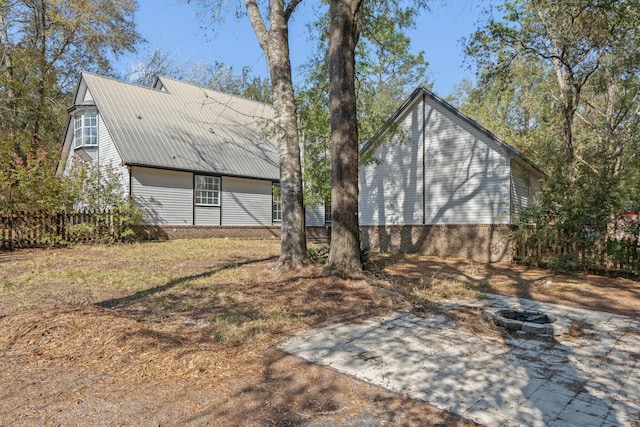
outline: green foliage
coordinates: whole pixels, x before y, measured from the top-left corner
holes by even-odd
[[[312,247],[308,248],[308,253],[309,257],[313,262],[321,264],[326,264],[329,254],[330,247],[326,245],[323,245],[318,247]]]
[[[70,103],[69,95],[77,82],[78,70],[98,71],[106,73],[110,71],[109,53],[119,54],[124,51],[132,51],[139,37],[133,19],[136,4],[135,0],[97,0],[41,1],[13,0],[0,2],[0,127],[0,167],[7,167],[6,161],[14,155],[25,162],[29,153],[44,151],[56,152],[59,147],[67,117],[65,109]]]
[[[23,159],[14,153],[8,160],[6,166],[0,169],[0,214],[12,211],[26,211],[59,210],[70,206],[73,202],[73,198],[67,190],[64,180],[54,174],[54,157],[44,151],[32,153],[26,153]]]
[[[119,227],[119,235],[122,240],[131,241],[135,239],[134,226],[143,222],[144,218],[144,210],[133,203],[123,188],[121,171],[109,164],[100,166],[94,163],[89,163],[79,160],[75,160],[64,179],[68,190],[74,202],[73,205],[77,208],[83,209],[93,213],[99,221],[105,224],[112,222]],[[113,235],[109,227],[104,227],[97,231],[102,240],[113,240]],[[85,233],[91,230],[79,230]]]
[[[597,182],[593,181],[586,185],[580,181],[568,184],[561,179],[551,178],[535,204],[520,214],[521,221],[513,236],[519,251],[520,260],[525,264],[547,266],[553,270],[571,273],[579,271],[622,270],[635,272],[639,271],[640,261],[640,249],[639,242],[640,232],[639,221],[625,214],[622,206],[628,200],[626,194],[614,185],[620,183],[614,180]]]
[[[320,264],[326,264],[329,256],[330,247],[326,245],[321,246],[308,248],[308,254],[310,259],[314,262]],[[370,248],[366,247],[360,248],[360,261],[364,264],[368,262],[370,258]]]
[[[249,67],[243,67],[239,73],[233,68],[217,61],[212,64],[201,62],[193,64],[186,63],[182,64],[175,62],[174,55],[167,51],[156,49],[150,53],[146,54],[137,64],[126,72],[122,79],[145,86],[152,86],[158,76],[164,76],[188,82],[196,85],[266,103],[272,103],[272,91],[269,79],[252,76]]]
[[[640,56],[637,49],[640,23],[640,5],[637,1],[625,0],[618,1],[584,0],[569,3],[556,0],[507,0],[497,10],[502,14],[492,14],[484,27],[475,32],[467,47],[467,52],[478,65],[479,84],[460,87],[456,103],[463,111],[515,146],[549,174],[549,178],[533,207],[519,217],[524,221],[514,236],[519,244],[528,248],[528,252],[521,254],[523,261],[546,265],[565,271],[584,269],[630,268],[638,259],[630,250],[634,244],[613,231],[626,208],[637,206],[639,201],[638,182],[640,163],[638,156],[640,120]]]

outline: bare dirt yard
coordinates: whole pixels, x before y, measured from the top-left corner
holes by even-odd
[[[271,271],[279,250],[279,242],[212,239],[124,245],[97,245],[0,253],[0,426],[29,425],[240,425],[244,426],[415,425],[473,425],[419,402],[339,374],[327,368],[308,364],[278,351],[279,344],[293,333],[336,322],[351,322],[403,308],[431,310],[438,299],[481,297],[486,291],[637,316],[640,312],[640,284],[634,280],[583,275],[555,275],[546,270],[503,264],[483,264],[466,260],[448,260],[410,255],[373,255],[364,280],[344,280],[327,275],[320,264],[289,273]],[[460,326],[491,334],[497,331],[475,312],[460,314]]]

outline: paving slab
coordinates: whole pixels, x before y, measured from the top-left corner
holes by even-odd
[[[357,324],[337,324],[298,334],[281,346],[284,351],[309,361],[330,366],[335,370],[429,403],[434,406],[486,425],[559,426],[638,426],[640,418],[640,320],[604,312],[579,309],[518,298],[488,294],[486,299],[442,302],[441,309],[455,310],[461,307],[496,308],[511,308],[542,311],[551,315],[576,321],[588,332],[579,337],[562,336],[541,338],[537,335],[498,339],[472,334],[456,328],[456,324],[441,314],[398,312],[386,317],[376,317]]]

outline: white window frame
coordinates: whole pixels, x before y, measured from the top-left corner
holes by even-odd
[[[74,132],[73,136],[74,142],[74,148],[91,147],[98,147],[98,115],[97,111],[84,111],[74,116]]]
[[[272,186],[272,222],[282,222],[282,199],[280,189],[280,185],[274,183]],[[277,187],[278,191],[275,191]]]
[[[220,206],[220,177],[205,175],[195,175],[194,182],[194,202],[196,206]]]

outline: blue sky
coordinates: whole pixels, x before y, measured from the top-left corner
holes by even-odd
[[[146,52],[161,49],[170,52],[178,64],[205,62],[213,63],[217,61],[233,67],[239,72],[244,66],[249,67],[254,75],[265,76],[267,72],[266,60],[247,18],[228,18],[212,29],[210,25],[205,29],[204,18],[198,15],[201,11],[196,4],[188,4],[182,0],[139,0],[139,9],[136,15],[138,30],[147,41],[137,54],[123,57],[115,64],[117,72],[123,72],[136,63],[137,59]],[[470,36],[481,16],[481,11],[486,3],[479,0],[441,0],[432,2],[431,10],[422,14],[418,28],[410,34],[414,51],[423,50],[429,63],[430,77],[436,93],[446,98],[454,89],[454,85],[465,77],[473,79],[473,72],[466,69],[461,38]],[[291,57],[295,81],[300,65],[306,62],[313,50],[305,23],[313,11],[304,8],[316,2],[308,1],[302,3],[294,15],[290,30]]]

